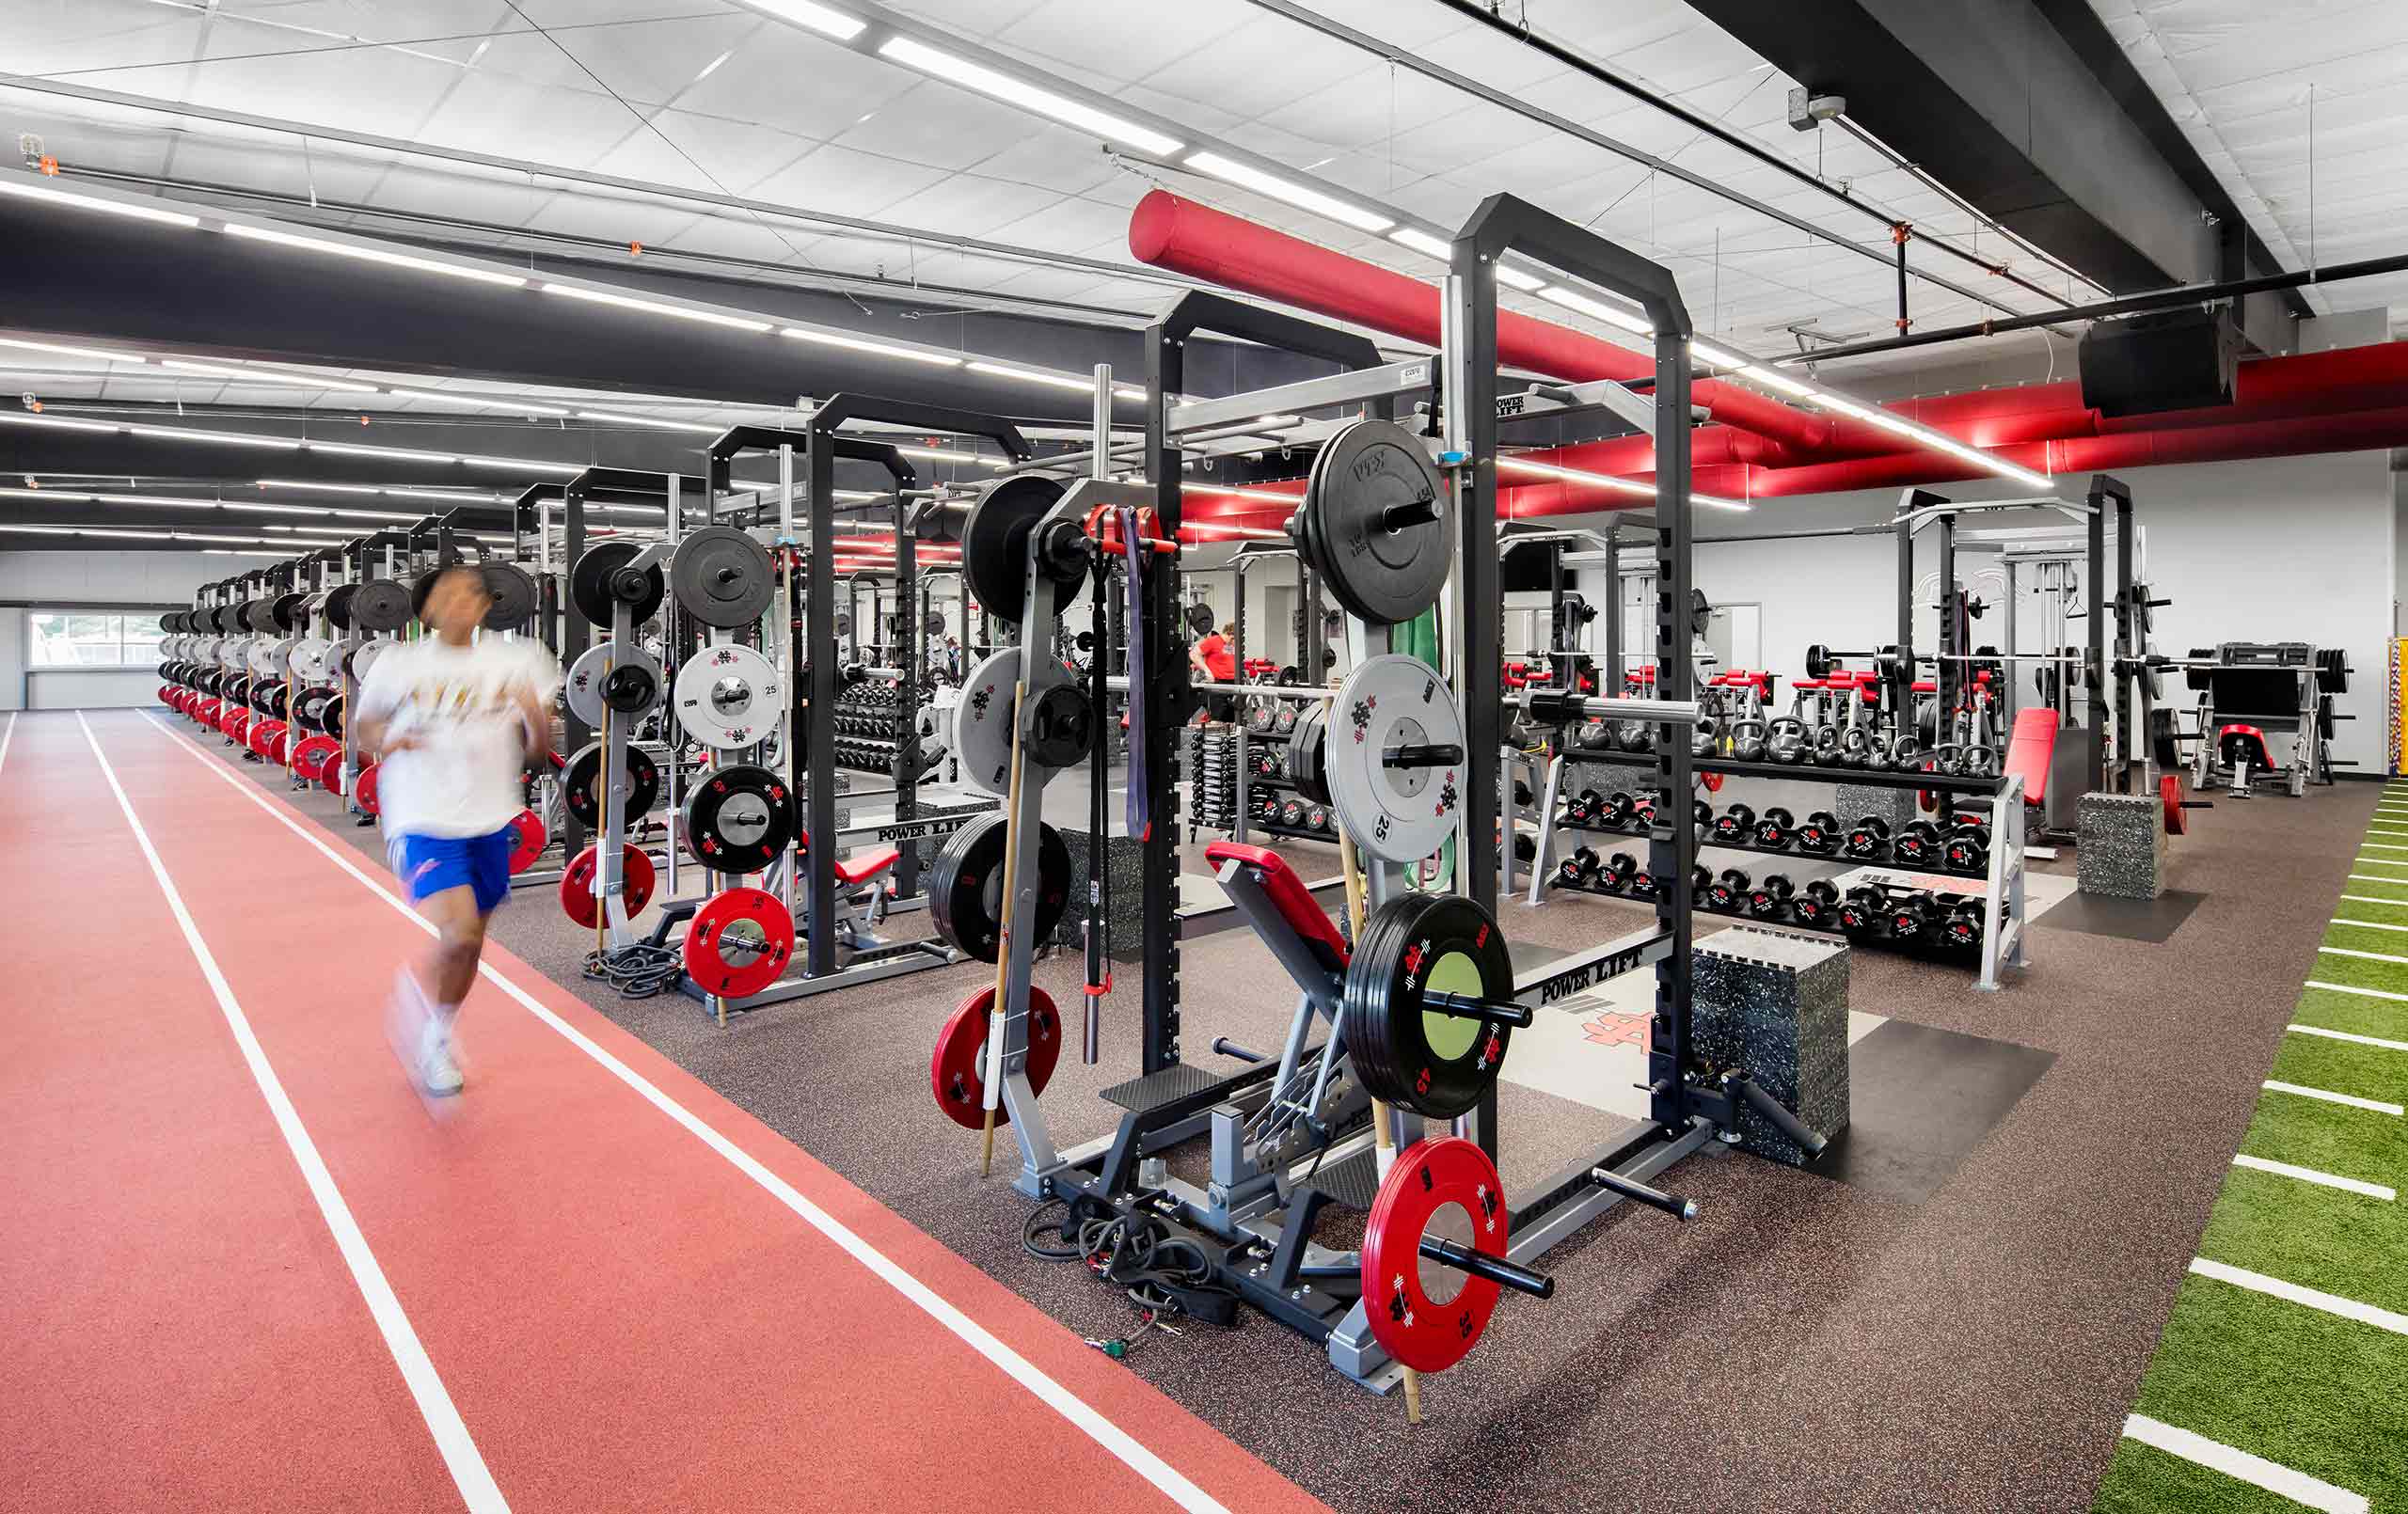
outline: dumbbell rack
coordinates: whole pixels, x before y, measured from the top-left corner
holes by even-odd
[[[1709,828],[1700,848],[1744,852],[1798,860],[1909,867],[1892,856],[1853,857],[1838,847],[1823,852],[1811,851],[1796,846],[1773,847],[1751,842],[1741,843],[1719,839]],[[1585,833],[1643,839],[1648,831],[1643,823],[1616,828],[1576,822],[1558,816],[1554,828],[1576,830]],[[1910,868],[1919,874],[1977,883],[1987,877],[1988,870],[1968,871],[1940,866]]]
[[[2028,966],[2022,786],[2020,775],[1968,778],[1925,771],[1869,768],[1836,769],[1800,765],[1700,759],[1696,770],[1726,775],[1919,790],[1986,801],[1992,808],[1988,863],[1984,875],[1968,875],[1939,868],[1912,868],[1911,875],[1962,883],[1968,895],[1979,890],[1984,900],[1984,925],[1974,987],[1988,991],[2000,987],[2002,970]],[[1527,904],[1537,907],[1548,886],[1611,898],[1632,899],[1627,893],[1556,882],[1555,837],[1559,829],[1569,828],[1606,834],[1645,834],[1574,824],[1562,817],[1566,769],[1585,765],[1654,768],[1654,757],[1645,753],[1589,749],[1560,753],[1551,761],[1541,809],[1542,828]],[[1817,853],[1720,842],[1709,833],[1702,846],[1876,867],[1890,865],[1886,860],[1849,858],[1840,851]],[[1751,918],[1775,927],[1834,934],[1789,921],[1766,922],[1740,911],[1725,918]],[[1854,936],[1851,942],[1880,944],[1880,937]]]
[[[1931,939],[1904,944],[1886,935],[1873,932],[1851,934],[1837,924],[1818,925],[1785,917],[1766,917],[1743,907],[1719,911],[1702,903],[1694,907],[1695,914],[1747,923],[1757,926],[1835,937],[1859,945],[1882,945],[1897,950],[1909,950],[1940,961],[1961,954],[1947,950],[1944,938],[1935,935]],[[1553,888],[1647,906],[1655,901],[1653,894],[1635,894],[1626,890],[1617,891],[1594,885],[1556,880]],[[1945,891],[1919,891],[1936,899]],[[1917,891],[1893,887],[1891,893]],[[1986,932],[1983,945],[1989,941]]]

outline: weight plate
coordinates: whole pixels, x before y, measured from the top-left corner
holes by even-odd
[[[542,817],[533,809],[524,809],[508,823],[513,838],[513,847],[509,864],[510,875],[515,875],[529,870],[539,858],[548,844],[548,830]]]
[[[272,603],[271,615],[272,626],[261,628],[293,633],[306,629],[308,621],[307,607],[309,595],[295,591],[277,595]]]
[[[1341,605],[1363,620],[1381,625],[1408,622],[1436,603],[1454,556],[1450,506],[1442,481],[1420,439],[1395,422],[1365,418],[1334,434],[1323,446],[1310,471],[1300,513],[1304,528],[1298,544]],[[1429,519],[1391,525],[1389,511],[1411,506],[1427,507]]]
[[[380,806],[378,797],[380,764],[372,761],[363,765],[354,779],[352,796],[354,803],[360,812],[371,816],[380,814]],[[516,872],[515,864],[512,871]]]
[[[1398,1155],[1368,1214],[1360,1255],[1362,1297],[1374,1339],[1399,1363],[1421,1372],[1439,1372],[1462,1361],[1483,1333],[1501,1290],[1497,1283],[1420,1257],[1419,1245],[1430,1235],[1503,1260],[1509,1244],[1510,1216],[1497,1171],[1476,1143],[1457,1136],[1419,1141]]]
[[[1034,767],[1057,771],[1084,760],[1091,749],[1095,737],[1093,706],[1086,689],[1074,682],[1051,685],[1037,696],[1023,738],[1023,753]]]
[[[395,580],[375,577],[356,586],[350,601],[351,616],[360,629],[372,632],[389,632],[402,630],[413,614],[410,592]]]
[[[604,641],[588,649],[572,664],[564,683],[569,712],[588,726],[602,726],[606,711],[614,709],[624,714],[640,714],[649,709],[659,686],[660,670],[657,660],[639,645]],[[628,708],[628,699],[615,692],[609,682],[622,674],[630,675],[624,681],[632,685],[638,678],[648,679],[651,691],[633,708]]]
[[[323,684],[335,677],[334,664],[335,643],[324,638],[307,637],[295,641],[288,655],[288,665],[293,674],[308,684]]]
[[[958,1124],[974,1130],[985,1128],[985,1048],[995,991],[991,985],[972,992],[953,1012],[939,1033],[931,1065],[932,1087],[941,1109]],[[1062,1039],[1060,1017],[1052,999],[1041,987],[1029,987],[1025,1072],[1032,1093],[1041,1095],[1058,1063]],[[1010,1123],[1009,1110],[999,1098],[995,1114],[998,1125]]]
[[[310,782],[323,782],[328,766],[340,766],[342,747],[339,738],[322,733],[304,736],[292,749],[291,768],[296,775]]]
[[[717,750],[733,750],[759,743],[777,730],[784,704],[783,684],[768,658],[749,647],[729,643],[705,647],[679,668],[673,689],[678,722],[689,734]]]
[[[606,629],[613,625],[613,581],[619,570],[628,565],[643,549],[637,544],[628,542],[606,542],[587,546],[570,572],[570,598],[578,610],[590,623]],[[638,625],[650,619],[659,606],[663,592],[662,576],[657,565],[643,570],[643,592],[630,603],[630,623]]]
[[[352,618],[352,605],[360,586],[354,584],[341,584],[327,591],[323,608],[331,624],[337,629],[347,632],[354,629]]]
[[[683,812],[687,847],[706,869],[728,874],[754,873],[768,867],[794,839],[797,826],[792,795],[784,781],[766,767],[738,764],[714,768],[698,775]]]
[[[178,612],[172,611],[163,612],[159,618],[159,628],[165,633],[172,633],[182,629],[177,623]]]
[[[1327,710],[1316,707],[1299,718],[1289,735],[1287,749],[1287,774],[1300,795],[1312,803],[1326,806],[1330,801],[1324,762]]]
[[[269,678],[281,678],[284,669],[277,654],[281,642],[263,636],[252,639],[246,650],[246,667],[257,676]]]
[[[676,544],[670,562],[671,588],[680,607],[705,623],[721,629],[756,623],[768,607],[774,591],[773,567],[767,548],[744,531],[712,524],[689,531]]]
[[[594,929],[599,919],[594,890],[598,875],[598,856],[596,846],[589,844],[565,867],[560,885],[560,896],[564,911],[578,925]],[[632,920],[647,906],[655,886],[656,871],[650,857],[631,843],[625,847],[623,866],[623,900],[626,918]]]
[[[578,750],[568,761],[561,772],[561,792],[571,815],[591,829],[600,825],[602,810],[599,786],[602,768],[603,744],[597,740]],[[641,748],[629,746],[626,755],[626,776],[629,790],[622,821],[631,821],[649,812],[658,794],[658,770],[652,757]]]
[[[273,596],[246,601],[243,607],[242,618],[244,626],[252,632],[266,633],[278,629],[274,615],[276,600]]]
[[[1408,655],[1386,654],[1367,659],[1344,681],[1327,717],[1334,729],[1323,738],[1323,766],[1330,801],[1348,837],[1376,857],[1398,863],[1414,862],[1434,852],[1451,831],[1460,800],[1461,761],[1423,767],[1386,766],[1383,754],[1400,747],[1427,745],[1463,749],[1464,735],[1450,692],[1427,665]]]
[[[972,594],[990,615],[1018,624],[1023,615],[1030,531],[1062,497],[1065,485],[1059,481],[1021,475],[991,485],[971,508],[961,529],[962,568]],[[1075,572],[1066,571],[1057,577],[1057,606],[1074,597],[1086,574],[1083,556]]]
[[[997,797],[1007,796],[1010,774],[1012,719],[1021,666],[1019,647],[1007,647],[989,655],[974,667],[964,684],[955,714],[954,749],[961,761],[962,781],[972,788]]]
[[[738,888],[718,894],[697,911],[686,936],[683,956],[687,972],[706,993],[740,999],[761,991],[775,982],[791,957],[797,936],[792,914],[779,897],[761,889]]]
[[[1374,913],[1348,965],[1339,1020],[1358,1077],[1371,1095],[1435,1118],[1452,1118],[1471,1109],[1495,1080],[1509,1043],[1509,1029],[1423,1009],[1422,995],[1434,990],[1500,1001],[1513,998],[1513,969],[1499,928],[1486,910],[1467,897],[1411,892],[1392,899]]]
[[[533,619],[538,607],[539,595],[535,581],[523,570],[511,562],[486,562],[483,566],[492,605],[483,623],[485,628],[495,630],[518,630]]]
[[[347,706],[346,696],[338,690],[318,712],[318,727],[328,734],[339,738],[344,733]]]
[[[1005,816],[993,813],[958,829],[937,858],[928,885],[930,915],[942,937],[969,955],[990,964],[998,959],[1003,923],[1003,876],[1009,825]],[[1038,851],[1039,875],[1034,926],[1038,944],[1051,939],[1068,907],[1071,879],[1069,857],[1060,835],[1050,825],[1040,825]]]
[[[363,642],[350,649],[344,655],[343,665],[356,681],[364,681],[373,662],[396,643],[390,640],[379,639]]]

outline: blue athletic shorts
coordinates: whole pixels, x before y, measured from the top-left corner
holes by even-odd
[[[514,831],[506,828],[485,836],[457,838],[400,834],[388,839],[388,861],[413,905],[450,888],[471,887],[479,914],[491,913],[510,892],[510,864],[515,844]]]

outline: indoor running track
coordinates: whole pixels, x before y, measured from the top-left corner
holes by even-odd
[[[470,1085],[462,1098],[431,1109],[406,1086],[381,1023],[393,967],[427,938],[378,873],[165,718],[112,712],[19,715],[0,745],[0,917],[13,948],[0,982],[1,1438],[10,1452],[0,1509],[1317,1509],[1323,1506],[1226,1438],[495,946],[463,1019]]]

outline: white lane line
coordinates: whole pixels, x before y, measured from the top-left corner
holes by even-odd
[[[2400,861],[2387,859],[2359,857],[2353,860],[2353,866],[2379,866],[2408,869],[2408,862]]]
[[[2345,902],[2353,902],[2401,907],[2408,907],[2408,899],[2391,899],[2345,893],[2337,897]],[[2351,875],[2352,877],[2358,877],[2358,875]]]
[[[2388,1202],[2397,1199],[2396,1191],[2391,1187],[2238,1153],[2232,1159],[2233,1165],[2349,1191]]]
[[[2395,844],[2373,843],[2368,842],[2361,844],[2361,850],[2401,852],[2408,852],[2408,846]]]
[[[2265,1090],[2310,1098],[2399,1117],[2406,1112],[2401,1105],[2273,1080],[2267,1080],[2261,1084]]]
[[[2408,965],[2408,956],[2368,952],[2323,945],[2317,947],[2320,953],[2353,958]]]
[[[2289,1032],[2396,1050],[2408,1051],[2408,1041],[2390,1040],[2353,1033],[2350,1033],[2295,1023],[2288,1027]]]
[[[1134,1438],[721,1133],[486,963],[479,972],[672,1120],[688,1130],[870,1271],[967,1344],[1182,1508],[1205,1514],[1230,1514],[1227,1507]],[[413,923],[432,934],[435,927],[300,822],[263,796],[252,783],[153,719],[156,730]]]
[[[2408,1002],[2408,993],[2394,992],[2317,980],[2307,980],[2304,987],[2338,992],[2355,996],[2379,999],[2398,1002]]]
[[[246,1017],[198,928],[82,712],[75,717],[182,934],[194,954],[259,1087],[469,1510],[506,1514],[509,1506],[312,1141],[268,1061]]]
[[[2202,1258],[2195,1258],[2190,1269],[2194,1273],[2376,1327],[2399,1334],[2408,1335],[2408,1317],[2386,1309],[2292,1284],[2276,1278]]]
[[[2289,1499],[2321,1514],[2368,1514],[2369,1505],[2367,1497],[2190,1431],[2135,1413],[2126,1419],[2124,1436]]]
[[[2408,835],[2408,827],[2370,823],[2367,829],[2368,834],[2377,834]]]
[[[2341,917],[2336,917],[2328,923],[2332,925],[2404,932],[2408,932],[2408,924],[2389,923]]]

